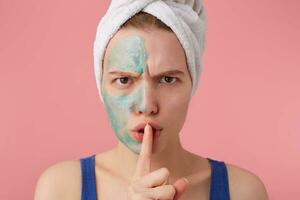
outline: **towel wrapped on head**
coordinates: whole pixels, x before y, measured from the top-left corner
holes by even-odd
[[[204,7],[202,0],[112,0],[112,1],[107,11],[98,24],[96,36],[94,43],[94,68],[99,95],[102,101],[103,101],[101,89],[102,69],[102,62],[104,58],[104,54],[107,46],[110,40],[118,30],[125,22],[136,14],[142,11],[150,14],[159,19],[168,26],[169,26],[176,35],[184,50],[187,60],[188,69],[191,75],[192,81],[192,95],[194,94],[197,87],[202,66],[202,57],[205,45],[206,25],[206,17]]]

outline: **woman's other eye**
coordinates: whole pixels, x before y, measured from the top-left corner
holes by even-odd
[[[163,76],[161,80],[165,80],[162,82],[169,83],[173,83],[178,79],[176,77],[164,76]]]

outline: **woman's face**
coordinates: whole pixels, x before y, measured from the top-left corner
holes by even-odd
[[[179,42],[175,34],[161,29],[153,28],[146,30],[142,30],[134,28],[126,28],[118,31],[110,41],[105,52],[103,67],[102,88],[102,93],[105,107],[113,129],[120,142],[124,144],[137,155],[140,152],[141,142],[134,137],[133,129],[138,125],[142,123],[152,122],[158,125],[162,128],[158,137],[154,139],[153,146],[153,153],[161,151],[165,148],[179,141],[179,133],[184,123],[190,99],[192,87],[191,79],[187,67],[184,51]]]

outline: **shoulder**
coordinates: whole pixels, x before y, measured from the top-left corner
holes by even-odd
[[[42,173],[38,179],[36,186],[34,198],[36,200],[50,200],[54,199],[58,200],[62,199],[66,200],[69,199],[80,200],[81,196],[81,171],[80,160],[67,160],[52,165],[42,172]]]
[[[258,176],[251,172],[247,170],[232,164],[228,163],[226,163],[228,174],[230,193],[230,195],[232,200],[268,200],[268,197],[266,188],[264,184],[260,178]]]

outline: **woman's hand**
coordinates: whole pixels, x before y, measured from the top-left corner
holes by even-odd
[[[187,183],[185,178],[178,179],[173,185],[170,185],[168,181],[170,173],[167,168],[161,168],[154,171],[150,172],[151,157],[152,151],[152,145],[153,141],[152,128],[148,123],[145,127],[141,151],[138,158],[136,169],[133,179],[128,188],[128,200],[177,200],[183,193],[187,187]]]

